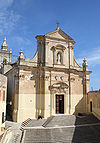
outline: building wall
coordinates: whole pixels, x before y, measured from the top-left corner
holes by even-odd
[[[87,99],[88,108],[88,112],[91,112],[91,108],[90,110],[91,107],[90,106],[91,103],[89,102],[92,102],[92,112],[99,120],[100,118],[100,91],[90,91],[90,93],[89,91],[87,95],[88,101]]]
[[[5,126],[4,125],[3,123],[5,122],[6,114],[6,100],[7,86],[7,77],[5,77],[5,76],[0,74],[0,130],[1,132],[1,127]]]
[[[8,97],[8,101],[14,103],[10,106],[12,107],[8,112],[11,110],[12,114],[13,121],[21,122],[27,119],[28,118],[37,118],[40,114],[44,117],[46,118],[52,115],[55,115],[56,113],[56,94],[61,95],[59,94],[63,94],[64,96],[64,114],[69,114],[69,109],[70,107],[70,114],[76,114],[79,112],[85,112],[85,103],[83,93],[83,86],[82,82],[83,78],[76,74],[71,74],[71,100],[71,105],[69,106],[69,88],[59,91],[59,87],[55,90],[56,89],[50,89],[51,86],[57,84],[59,84],[57,86],[60,86],[60,83],[63,83],[69,86],[68,77],[69,76],[67,72],[63,70],[64,71],[58,71],[47,69],[49,70],[44,70],[42,67],[41,70],[38,68],[32,68],[34,69],[27,68],[23,66],[17,69],[13,69],[8,76],[8,90],[9,88]],[[81,88],[76,88],[79,87]]]
[[[18,95],[19,99],[18,114],[18,120],[17,118],[18,122],[19,122],[28,118],[36,118],[36,95],[38,96],[38,94],[36,94],[36,82],[38,82],[35,80],[39,80],[35,77],[36,75],[36,71],[37,73],[36,69],[34,70],[28,70],[26,69],[25,71],[22,67],[21,69],[19,69],[19,93]]]
[[[8,78],[8,102],[12,102],[12,103],[11,107],[9,104],[8,113],[8,117],[11,121],[11,116],[13,121],[21,122],[27,119],[28,118],[36,118],[36,109],[38,110],[39,105],[38,105],[39,103],[35,101],[39,101],[38,96],[39,92],[37,88],[39,87],[38,86],[37,82],[38,78],[36,78],[37,71],[36,69],[34,70],[25,69],[25,67],[23,68],[15,68],[10,71],[10,74],[7,74]],[[13,114],[11,115],[10,115],[10,111]],[[37,92],[36,90],[37,89]]]
[[[64,114],[76,114],[80,112],[86,112],[86,94],[89,89],[89,76],[90,72],[86,69],[88,71],[83,71],[83,67],[80,67],[75,60],[74,55],[74,44],[75,42],[60,30],[59,32],[59,29],[52,33],[47,34],[44,36],[37,36],[37,52],[34,58],[30,60],[29,59],[24,57],[22,50],[20,51],[18,60],[10,71],[6,73],[6,74],[8,78],[8,100],[12,100],[12,107],[7,109],[11,110],[12,116],[13,121],[20,122],[24,121],[28,118],[38,118],[39,115],[41,115],[45,118],[56,114],[56,95],[64,95]],[[86,66],[86,63],[83,64]]]

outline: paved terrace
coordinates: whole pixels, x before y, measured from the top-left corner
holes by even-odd
[[[35,120],[31,120],[26,126],[22,126],[21,129],[23,130],[23,134],[22,141],[24,143],[100,143],[100,120],[99,120],[91,114],[87,114],[89,115],[80,116],[68,115],[63,115],[53,116],[47,119],[48,120],[43,119]]]

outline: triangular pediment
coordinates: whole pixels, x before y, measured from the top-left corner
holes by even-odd
[[[63,40],[70,40],[74,42],[75,43],[73,39],[68,35],[64,32],[58,27],[56,30],[45,35],[46,36],[53,38],[55,38]]]

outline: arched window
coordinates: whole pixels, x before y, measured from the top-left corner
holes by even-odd
[[[61,64],[62,62],[62,56],[61,52],[58,52],[57,55],[57,64]]]

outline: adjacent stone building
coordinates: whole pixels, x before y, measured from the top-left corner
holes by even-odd
[[[0,75],[0,130],[1,132],[1,127],[4,127],[4,124],[3,123],[5,122],[6,114],[6,100],[7,86],[7,77],[1,74]]]
[[[24,57],[22,49],[21,51],[20,51],[18,59],[13,65],[12,63],[12,69],[9,70],[6,74],[6,75],[8,79],[8,97],[7,102],[12,102],[12,106],[7,107],[8,112],[7,113],[9,118],[12,118],[12,120],[17,122],[21,122],[27,119],[28,118],[36,118],[40,115],[46,118],[52,115],[61,114],[76,114],[80,112],[87,112],[87,97],[86,95],[89,90],[89,74],[92,73],[88,70],[88,66],[87,63],[85,59],[83,61],[83,67],[79,66],[75,59],[74,54],[74,47],[75,41],[58,27],[55,31],[52,32],[45,35],[40,35],[36,36],[37,42],[37,50],[35,55],[33,59],[29,59]]]
[[[93,113],[99,120],[100,118],[100,90],[98,91],[89,91],[87,95],[87,99],[88,111],[89,112]]]

